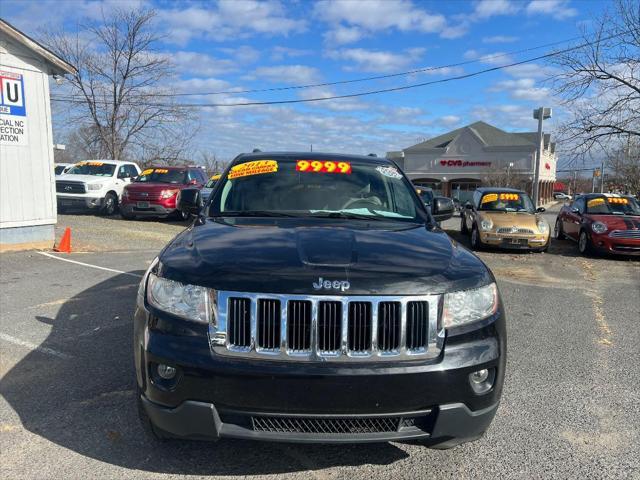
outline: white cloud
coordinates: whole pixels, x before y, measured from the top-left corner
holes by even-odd
[[[505,68],[504,71],[513,76],[519,78],[524,78],[547,79],[559,72],[558,68],[546,65],[542,65],[534,63],[527,63]]]
[[[460,123],[461,118],[455,115],[446,115],[441,117],[436,122],[447,126],[452,126]]]
[[[303,31],[307,25],[304,20],[289,18],[281,2],[274,0],[263,2],[251,0],[241,1],[223,1],[218,3],[212,8],[193,6],[187,8],[165,9],[158,10],[159,23],[167,30],[166,42],[185,46],[192,38],[208,38],[220,41],[241,38],[245,38],[257,33],[271,36],[282,35],[286,36],[291,33]]]
[[[220,48],[219,50],[234,58],[238,62],[244,64],[248,64],[253,63],[260,59],[261,53],[253,47],[246,45],[233,48]]]
[[[323,36],[327,43],[331,45],[341,45],[355,42],[366,36],[365,31],[357,27],[346,27],[342,25],[338,25],[338,26],[324,33]]]
[[[314,53],[312,50],[304,49],[300,49],[288,47],[280,46],[276,46],[272,48],[271,59],[273,60],[280,61],[287,57],[292,58],[306,56],[310,55]]]
[[[440,33],[448,26],[445,18],[442,14],[431,13],[424,9],[417,7],[411,0],[322,0],[314,5],[314,12],[315,16],[328,23],[330,28],[325,37],[327,41],[336,44],[343,44],[352,43],[375,32],[394,30],[405,32],[415,31],[425,33]]]
[[[210,77],[223,74],[227,74],[238,70],[238,65],[235,61],[228,59],[221,59],[202,53],[190,51],[177,51],[170,54],[172,61],[176,64],[179,74],[185,76],[195,76]]]
[[[317,69],[303,65],[283,65],[279,66],[270,66],[258,67],[249,75],[244,78],[253,79],[260,81],[268,81],[274,83],[289,85],[297,85],[313,83],[318,83],[320,76]]]
[[[536,87],[536,81],[531,78],[519,78],[521,79],[509,80],[504,80],[496,83],[490,90],[496,92],[507,92],[513,99],[524,100],[538,101],[549,98],[550,94],[549,88],[543,87]]]
[[[513,36],[509,36],[497,35],[495,36],[483,37],[482,40],[483,43],[493,44],[494,43],[510,43],[518,41],[518,37]]]
[[[327,57],[337,60],[342,60],[349,63],[343,68],[346,70],[354,70],[370,72],[380,72],[380,73],[397,71],[403,69],[421,59],[424,53],[424,48],[416,48],[408,49],[400,53],[395,53],[387,51],[369,50],[358,48],[351,49],[335,50],[327,53]]]
[[[476,18],[484,19],[499,15],[508,15],[516,13],[519,9],[517,4],[508,0],[480,0],[475,5],[473,16]]]
[[[477,60],[482,63],[487,65],[494,66],[498,66],[508,64],[513,61],[511,57],[507,54],[503,52],[496,52],[488,54],[483,54],[476,50],[472,49],[468,50],[464,53],[464,58],[470,60]]]
[[[569,7],[569,0],[533,0],[526,6],[526,13],[529,15],[538,15],[543,14],[552,16],[554,19],[561,20],[576,16],[578,12],[575,8]]]
[[[318,109],[324,109],[336,112],[340,112],[361,111],[369,108],[369,104],[366,103],[355,98],[345,98],[343,99],[336,99],[323,101],[316,103],[311,103],[307,106]],[[336,95],[335,91],[327,87],[315,87],[313,88],[305,89],[300,91],[299,95],[301,99],[327,98]]]

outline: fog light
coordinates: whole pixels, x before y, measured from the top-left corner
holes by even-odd
[[[488,369],[482,369],[469,374],[469,382],[471,387],[476,394],[483,394],[489,392],[493,386],[495,380],[496,372],[496,368],[492,368]]]
[[[474,372],[470,375],[470,378],[473,383],[480,384],[484,382],[488,379],[489,375],[489,371],[487,369],[483,369],[478,371]]]
[[[176,369],[173,367],[163,364],[159,364],[157,367],[157,372],[158,374],[162,379],[169,380],[174,378],[176,374]]]

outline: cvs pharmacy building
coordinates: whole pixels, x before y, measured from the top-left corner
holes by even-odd
[[[473,191],[480,186],[497,186],[519,188],[531,193],[534,179],[535,158],[537,147],[537,132],[510,133],[480,121],[407,148],[398,152],[390,152],[386,155],[399,164],[414,184],[431,187],[439,194],[457,198],[463,203],[470,199]],[[544,140],[544,148],[540,169],[539,195],[541,204],[551,199],[556,178],[556,162],[555,145],[546,134]]]

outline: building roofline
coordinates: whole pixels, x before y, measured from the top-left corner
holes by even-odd
[[[24,46],[46,60],[51,65],[54,67],[53,74],[72,74],[77,71],[75,67],[62,59],[42,45],[3,19],[0,19],[0,32],[4,33]]]

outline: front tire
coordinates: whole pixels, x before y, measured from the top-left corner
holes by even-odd
[[[477,227],[478,226],[474,224],[472,228],[471,235],[471,246],[473,250],[481,250],[482,248],[482,243],[480,239],[479,231]]]
[[[578,243],[578,249],[581,254],[586,256],[591,254],[593,252],[593,248],[591,244],[591,241],[586,231],[582,230],[580,233]]]
[[[566,239],[566,235],[565,235],[563,230],[562,223],[560,219],[556,219],[554,231],[555,238],[559,240],[563,240]]]
[[[117,208],[117,199],[116,195],[110,192],[106,194],[101,212],[104,216],[110,216],[114,214]]]
[[[464,215],[462,215],[461,218],[461,225],[460,230],[463,235],[468,235],[469,233],[469,231],[466,225],[466,223]]]

